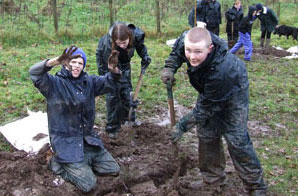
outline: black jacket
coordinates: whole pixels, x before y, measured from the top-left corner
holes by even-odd
[[[243,13],[242,6],[238,11],[233,5],[233,7],[228,9],[225,14],[225,15],[227,22],[226,28],[226,32],[231,34],[234,33],[238,33],[239,28],[239,24],[243,17]],[[232,23],[233,25],[233,31],[232,28]]]
[[[214,27],[218,27],[221,22],[221,6],[219,2],[214,0],[199,0],[197,1],[196,14],[196,20],[198,21],[205,22],[207,25],[207,27],[214,28]],[[188,22],[190,26],[194,27],[194,9],[193,7],[188,17]]]
[[[241,20],[240,23],[239,27],[239,31],[244,34],[247,33],[251,34],[252,26],[254,20],[253,16],[253,12],[257,10],[256,9],[254,6],[249,6],[248,15]]]
[[[127,81],[130,76],[131,69],[130,64],[131,59],[134,55],[134,51],[136,50],[139,56],[143,59],[148,56],[147,48],[144,44],[145,33],[140,29],[136,27],[132,24],[127,24],[133,33],[133,46],[130,50],[128,54],[126,56],[125,62],[121,62],[121,60],[119,57],[119,61],[118,66],[123,73],[121,78],[120,81]],[[111,37],[112,30],[114,26],[112,26],[107,34],[102,37],[99,41],[98,46],[96,52],[96,60],[98,69],[98,73],[99,75],[103,75],[108,72],[108,59],[111,53],[112,48]]]
[[[198,104],[200,108],[207,105],[211,108],[207,109],[211,113],[216,111],[218,104],[230,99],[233,96],[237,96],[241,92],[248,91],[249,83],[245,64],[238,58],[234,55],[228,52],[228,47],[224,40],[221,39],[217,36],[211,33],[212,40],[214,47],[213,51],[208,56],[204,62],[199,67],[192,67],[185,56],[184,47],[184,38],[187,32],[184,32],[176,41],[172,51],[165,63],[165,67],[170,68],[175,74],[185,61],[188,67],[187,73],[188,73],[190,82],[194,88],[198,91],[200,95],[198,101],[198,102],[206,104]],[[209,116],[204,113],[198,113],[197,119],[204,120]],[[200,111],[201,109],[197,107],[196,111]]]
[[[64,68],[54,76],[47,72],[51,69],[45,65],[47,61],[43,61],[31,67],[29,71],[30,75],[35,87],[41,92],[46,99],[47,103],[48,126],[49,130],[50,140],[56,161],[69,163],[82,161],[84,157],[84,139],[88,144],[104,148],[103,143],[93,129],[95,114],[95,96],[101,95],[114,90],[113,79],[109,73],[104,76],[90,76],[84,72],[76,79],[72,77],[70,72]]]

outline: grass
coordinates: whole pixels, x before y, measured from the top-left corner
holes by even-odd
[[[266,179],[270,185],[270,190],[278,194],[295,195],[292,191],[297,191],[295,186],[297,182],[297,104],[297,76],[298,72],[297,64],[297,60],[275,59],[256,59],[255,61],[247,64],[250,81],[250,120],[256,120],[265,126],[269,126],[272,131],[273,135],[265,138],[258,138],[262,141],[260,146],[256,149],[263,165]],[[34,111],[41,110],[45,111],[45,101],[41,94],[33,87],[28,75],[28,70],[30,66],[39,61],[46,58],[50,58],[60,54],[67,45],[59,44],[57,45],[42,45],[35,47],[31,46],[23,49],[11,48],[1,51],[0,70],[0,82],[1,98],[0,110],[1,114],[0,121],[2,125],[11,121],[25,116],[27,108]],[[148,117],[153,116],[156,107],[167,107],[167,102],[166,91],[160,79],[160,72],[163,68],[164,62],[170,52],[170,48],[165,45],[165,40],[153,39],[146,39],[146,45],[153,60],[145,76],[139,97],[141,102],[140,108],[142,117]],[[186,73],[186,66],[182,66],[176,75],[177,81],[174,91],[174,95],[178,103],[187,107],[192,107],[198,95],[190,85]],[[97,69],[95,63],[95,52],[97,45],[97,40],[92,40],[85,42],[74,42],[86,52],[88,57],[87,69],[90,74],[97,74]],[[134,87],[136,85],[140,68],[140,58],[136,56],[132,61],[132,65],[133,69],[132,74]],[[97,98],[97,111],[105,112],[104,97]],[[7,143],[2,139],[0,143],[1,150],[9,150]],[[56,68],[52,73],[54,73],[60,68]],[[284,149],[279,153],[280,149]]]
[[[298,65],[297,60],[266,58],[262,57],[247,64],[250,82],[250,120],[258,121],[263,126],[268,126],[272,134],[267,137],[257,136],[260,143],[256,149],[263,166],[266,180],[270,186],[270,190],[278,195],[297,195],[297,156],[298,151],[297,146],[297,107],[298,103],[297,86]],[[76,25],[66,29],[66,25],[61,22],[61,31],[56,35],[45,31],[33,33],[26,36],[23,30],[15,31],[0,28],[0,74],[0,114],[0,126],[25,116],[27,109],[35,111],[46,110],[45,99],[34,87],[29,77],[28,70],[33,64],[44,59],[54,57],[61,54],[63,50],[71,44],[75,44],[82,48],[88,56],[87,68],[88,74],[97,74],[95,55],[98,38],[107,31],[107,25],[96,24],[83,34]],[[144,20],[135,23],[146,31],[147,38],[145,42],[148,48],[149,53],[152,58],[152,62],[144,77],[143,84],[139,95],[141,103],[139,107],[141,118],[154,117],[157,106],[167,108],[167,99],[166,90],[160,79],[160,72],[164,65],[164,61],[168,56],[171,50],[165,43],[167,39],[174,39],[184,30],[188,28],[185,19],[180,19],[174,14],[162,23],[163,35],[157,35],[154,31],[155,25],[152,13],[143,16]],[[193,106],[197,98],[197,94],[188,81],[185,64],[176,75],[177,81],[174,90],[174,95],[179,104],[189,108]],[[293,8],[297,6],[293,3],[282,4],[281,23],[289,20],[289,25],[298,26],[297,15]],[[297,41],[288,40],[284,37],[279,38],[275,35],[272,35],[271,43],[287,49],[291,46],[297,45]],[[136,54],[132,61],[132,82],[135,87],[140,69],[140,59]],[[123,7],[123,11],[119,10],[119,19],[129,19],[124,10],[129,10],[137,15],[136,6],[128,5]],[[96,110],[101,114],[105,113],[105,97],[98,97],[96,103]],[[252,34],[252,39],[256,47],[259,43],[260,32],[256,21]],[[8,151],[12,149],[2,136],[0,136],[0,151]],[[221,24],[221,37],[226,38],[225,25]],[[77,8],[76,13],[81,12],[84,5],[78,4],[82,7]],[[34,24],[29,23],[27,28],[34,28]],[[60,69],[56,68],[50,72],[54,73]],[[78,18],[78,25],[82,20]],[[105,24],[109,23],[105,18]],[[104,16],[108,13],[103,12]]]

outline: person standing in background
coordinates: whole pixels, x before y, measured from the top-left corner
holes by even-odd
[[[261,34],[260,47],[264,48],[265,47],[265,50],[268,50],[270,45],[270,42],[271,34],[274,30],[275,28],[278,24],[278,18],[274,11],[273,10],[266,7],[259,3],[257,5],[256,3],[257,14],[257,18],[260,20],[261,24]],[[265,41],[266,39],[266,43]],[[265,45],[264,44],[265,42]]]
[[[227,35],[228,43],[229,48],[232,48],[237,41],[238,39],[239,24],[243,17],[243,12],[241,2],[240,0],[236,0],[234,3],[233,7],[228,9],[225,14],[225,15],[227,22],[226,27],[226,31]]]
[[[221,23],[221,6],[219,2],[215,0],[199,0],[197,1],[196,12],[196,21],[198,21],[206,23],[206,28],[213,33],[217,35],[219,35],[219,26]],[[195,12],[194,7],[193,7],[188,17],[188,22],[191,27],[195,26],[194,22]]]

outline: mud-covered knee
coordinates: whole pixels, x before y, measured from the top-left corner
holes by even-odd
[[[245,134],[236,134],[231,136],[227,136],[226,138],[228,143],[229,146],[230,144],[230,148],[235,149],[241,148],[245,148],[247,145],[251,145],[251,141],[249,136],[248,133],[243,133]]]

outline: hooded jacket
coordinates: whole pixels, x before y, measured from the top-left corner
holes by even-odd
[[[188,68],[187,73],[188,73],[190,82],[195,89],[199,92],[199,97],[198,101],[202,104],[197,104],[196,108],[197,114],[196,118],[203,121],[212,116],[212,112],[215,112],[217,107],[234,96],[236,96],[243,91],[248,91],[249,82],[245,65],[241,60],[234,55],[228,52],[228,47],[224,40],[221,39],[217,36],[211,33],[212,42],[214,46],[212,51],[201,65],[196,67],[191,66],[185,55],[184,48],[184,39],[187,32],[184,32],[176,41],[172,51],[165,63],[165,67],[171,69],[175,74],[184,62],[186,62]],[[202,107],[207,107],[208,104],[208,114],[200,112]]]
[[[278,25],[278,17],[276,15],[274,11],[264,6],[263,5],[263,11],[258,15],[257,16],[258,18],[261,22],[261,30],[262,32],[266,30],[270,32],[273,32],[274,30],[276,25]]]
[[[29,73],[34,85],[42,94],[46,98],[47,104],[48,126],[51,145],[54,152],[55,161],[69,163],[82,161],[84,157],[84,141],[91,145],[104,148],[102,141],[93,129],[95,114],[95,96],[104,94],[113,90],[113,79],[110,73],[103,76],[89,76],[86,72],[82,72],[78,78],[73,78],[70,72],[63,67],[55,76],[48,73],[51,68],[46,66],[47,60],[45,60],[31,67]]]
[[[134,55],[134,51],[136,50],[139,56],[143,59],[145,59],[148,55],[146,46],[144,44],[145,33],[140,29],[136,27],[132,24],[126,24],[133,33],[133,45],[129,52],[125,57],[125,61],[124,63],[120,57],[119,59],[118,66],[122,72],[122,78],[119,80],[126,81],[130,81],[130,75],[131,71],[130,64],[131,59]],[[111,37],[112,31],[116,23],[110,28],[109,32],[100,39],[98,45],[96,52],[96,60],[98,69],[98,73],[99,75],[103,75],[108,72],[108,59],[111,53],[112,48],[112,41]]]
[[[241,20],[239,27],[239,31],[244,34],[247,33],[251,34],[252,26],[254,20],[253,15],[254,11],[256,11],[256,8],[253,6],[249,6],[249,8],[248,15]]]

